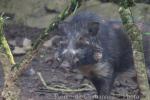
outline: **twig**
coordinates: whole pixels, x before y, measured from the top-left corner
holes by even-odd
[[[65,85],[58,85],[48,86],[42,76],[40,72],[37,72],[37,74],[39,77],[42,83],[48,90],[60,92],[80,92],[87,91],[91,91],[95,90],[91,85],[87,84],[82,84],[82,86],[81,84],[82,88],[74,89],[69,88],[64,86]]]

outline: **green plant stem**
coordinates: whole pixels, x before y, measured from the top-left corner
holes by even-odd
[[[11,52],[10,48],[6,39],[3,33],[3,28],[4,20],[1,15],[0,20],[0,46],[1,44],[3,48],[4,48],[9,60],[11,64],[15,64],[14,58]]]
[[[144,58],[143,48],[142,41],[142,35],[140,31],[134,23],[133,18],[130,7],[124,6],[125,5],[120,5],[119,12],[123,23],[125,28],[126,29],[129,36],[132,41],[132,47],[134,51],[133,54],[134,58],[135,68],[137,76],[137,79],[140,91],[140,100],[150,100],[149,97],[149,89],[148,78],[147,76]],[[128,0],[124,0],[126,1]]]

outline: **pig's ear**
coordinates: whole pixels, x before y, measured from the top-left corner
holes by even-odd
[[[93,36],[97,35],[97,34],[99,30],[99,24],[101,23],[97,22],[89,22],[87,26],[88,26],[88,30],[89,34]]]

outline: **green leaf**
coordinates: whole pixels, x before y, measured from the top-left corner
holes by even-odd
[[[150,32],[145,32],[144,35],[150,35]]]

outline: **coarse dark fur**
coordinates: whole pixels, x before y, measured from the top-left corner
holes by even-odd
[[[97,91],[98,95],[109,95],[113,84],[114,80],[118,74],[126,71],[131,68],[133,68],[133,57],[131,44],[130,39],[129,39],[127,34],[121,28],[113,27],[112,27],[110,23],[102,20],[101,21],[100,17],[93,13],[89,12],[81,12],[77,14],[70,20],[70,21],[59,24],[59,28],[58,26],[59,31],[63,34],[64,38],[62,41],[67,41],[62,43],[60,47],[63,48],[62,51],[61,55],[63,55],[63,59],[67,60],[78,68],[83,74],[86,77],[92,82],[95,87]]]

